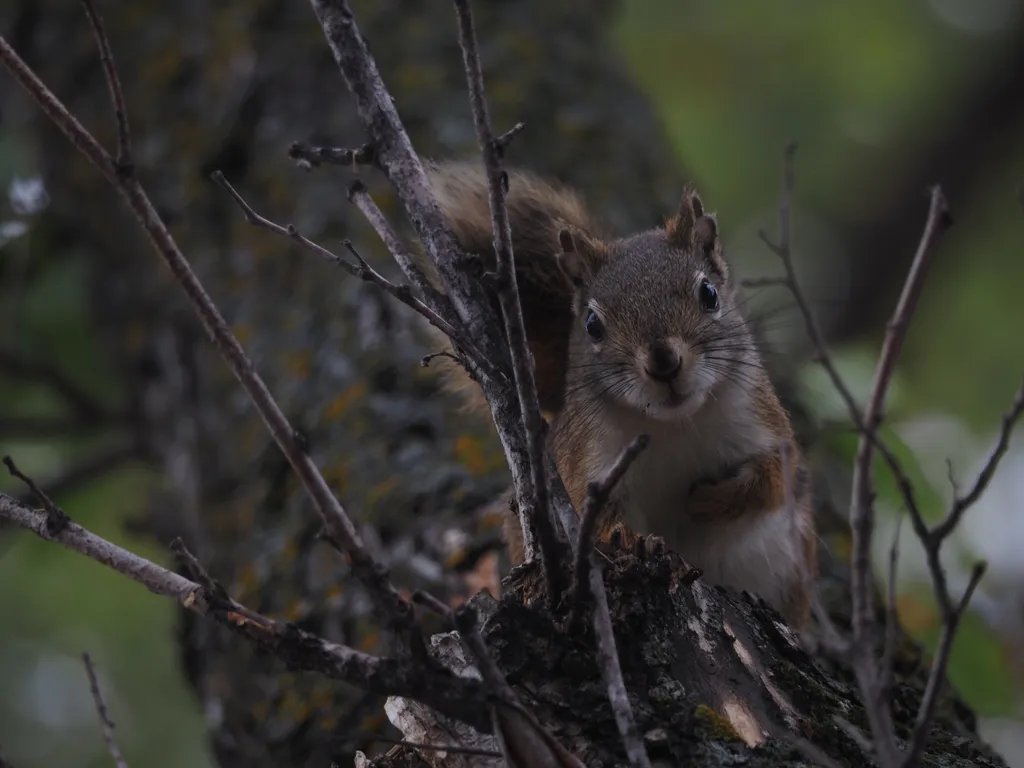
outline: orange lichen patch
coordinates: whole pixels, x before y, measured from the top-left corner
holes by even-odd
[[[240,344],[244,345],[252,338],[252,330],[250,326],[246,325],[237,325],[232,328],[233,333]]]
[[[309,701],[310,705],[315,709],[319,710],[328,709],[333,704],[333,698],[331,690],[325,687],[319,687],[311,694]]]
[[[289,539],[285,543],[280,552],[279,558],[282,566],[286,568],[294,562],[298,552],[298,545],[293,539]]]
[[[504,458],[502,454],[496,455],[495,451],[489,450],[489,445],[479,438],[469,435],[461,435],[456,438],[454,445],[455,458],[468,469],[470,473],[479,476],[487,474],[501,467]]]
[[[129,351],[136,352],[140,350],[145,346],[148,336],[148,332],[146,328],[140,325],[133,324],[127,330],[124,335],[124,343]]]
[[[699,704],[694,711],[694,717],[703,727],[713,739],[729,742],[741,742],[745,741],[729,718],[717,712],[706,704]]]
[[[482,590],[487,590],[495,599],[499,598],[501,593],[497,553],[490,552],[480,558],[476,567],[467,573],[465,579],[469,592],[475,594]]]
[[[327,483],[340,489],[347,485],[349,474],[348,463],[344,460],[328,465],[322,470],[324,478]]]
[[[339,584],[333,584],[325,590],[324,597],[329,602],[333,602],[340,599],[344,592],[343,587]]]
[[[285,616],[287,621],[295,622],[303,618],[308,612],[308,607],[305,600],[300,599],[289,604],[285,612]]]
[[[486,528],[500,528],[503,524],[508,507],[503,504],[494,503],[488,505],[486,509],[480,514],[479,521]]]
[[[400,486],[400,482],[399,478],[395,476],[391,476],[371,487],[367,493],[367,502],[372,505],[382,500]]]
[[[241,570],[237,579],[238,587],[235,591],[239,600],[244,595],[248,595],[254,592],[259,586],[259,577],[256,569],[252,564],[247,564]]]
[[[311,710],[305,700],[296,695],[294,691],[289,690],[283,697],[280,704],[280,711],[296,721],[302,721],[309,717]]]
[[[357,402],[365,396],[367,389],[365,382],[359,381],[345,389],[330,402],[325,409],[325,418],[329,420],[335,420],[342,416]]]
[[[254,520],[254,511],[251,505],[245,504],[238,507],[235,511],[235,520],[236,524],[240,530],[248,530],[252,528]]]
[[[847,533],[840,532],[830,537],[829,548],[837,559],[845,561],[849,559],[852,549],[852,537]]]
[[[269,703],[265,700],[261,699],[255,703],[251,711],[254,718],[259,721],[265,720],[269,714]]]
[[[900,622],[906,630],[913,633],[933,628],[938,624],[938,615],[933,605],[913,594],[902,594],[897,596],[896,604]]]
[[[287,354],[285,358],[285,367],[288,372],[299,379],[307,379],[311,373],[312,365],[312,354],[307,350],[296,350]]]

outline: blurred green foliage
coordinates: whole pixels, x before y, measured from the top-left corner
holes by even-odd
[[[844,232],[827,224],[834,220],[868,223],[886,217],[891,176],[900,175],[979,83],[1011,55],[1013,31],[970,32],[946,22],[935,10],[946,3],[809,3],[781,0],[726,4],[709,0],[635,0],[625,3],[616,35],[627,65],[657,103],[684,167],[690,171],[721,220],[738,261],[752,271],[769,273],[777,268],[754,235],[759,226],[772,231],[782,148],[790,138],[799,141],[795,233],[800,266],[808,272],[818,307],[826,308],[842,267]],[[181,675],[174,638],[175,608],[127,580],[28,536],[0,533],[0,748],[20,768],[47,765],[109,765],[78,656],[85,649],[95,655],[128,763],[160,768],[209,766],[201,714]],[[1024,222],[1014,193],[1024,176],[1024,141],[987,156],[978,182],[952,201],[956,226],[943,241],[908,342],[889,411],[897,418],[935,410],[953,415],[980,432],[990,430],[1018,382],[1024,353],[1024,303],[1018,298],[1024,281]],[[117,385],[86,315],[81,276],[73,259],[50,259],[47,274],[0,286],[0,317],[19,304],[18,323],[0,329],[0,341],[65,361],[81,387],[99,394]],[[981,715],[1015,712],[1017,697],[998,638],[978,620],[968,617],[955,648],[950,677]],[[65,507],[94,531],[149,558],[165,560],[164,552],[123,532],[123,522],[145,504],[151,477],[136,467],[118,472],[67,496]],[[15,454],[23,470],[41,479],[54,476],[99,445],[82,441],[21,441],[0,436],[0,453]],[[0,378],[4,415],[59,415],[54,397]],[[32,160],[21,142],[0,126],[0,184],[32,173]],[[932,518],[940,516],[945,496],[931,485],[892,428],[887,433],[909,467],[923,507]],[[874,343],[865,341],[842,351],[843,371],[860,394],[869,386]],[[49,243],[44,217],[23,236],[0,248],[0,259],[30,265],[34,250]],[[826,380],[810,369],[805,383],[822,416],[841,416]],[[852,460],[856,437],[836,430],[827,438],[834,453]],[[879,495],[885,507],[899,507],[895,484],[880,464]],[[926,623],[917,633],[932,648],[937,630]],[[927,604],[931,597],[916,585],[908,596]],[[61,723],[44,710],[62,699]],[[0,476],[0,490],[22,492],[18,485]],[[18,217],[2,202],[0,222]],[[789,318],[785,332],[797,333],[800,321]],[[923,225],[926,203],[923,193],[918,211]],[[935,167],[932,181],[942,181],[943,167]],[[1021,25],[1018,13],[1003,25]]]

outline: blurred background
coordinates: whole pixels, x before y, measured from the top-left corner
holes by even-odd
[[[911,468],[926,512],[936,520],[952,500],[950,470],[962,489],[970,483],[989,450],[1024,369],[1024,222],[1018,191],[1024,176],[1024,5],[1016,0],[923,0],[911,3],[714,2],[710,0],[631,0],[616,5],[606,32],[625,69],[651,103],[679,163],[720,218],[728,250],[745,278],[779,274],[779,265],[756,236],[760,228],[775,236],[784,144],[797,141],[793,236],[798,268],[854,392],[867,393],[880,337],[925,221],[928,184],[942,183],[956,224],[942,240],[890,394],[887,431]],[[172,471],[140,460],[139,444],[119,422],[124,385],[91,300],[85,275],[89,265],[73,234],[54,225],[41,140],[4,72],[0,101],[0,450],[49,487],[74,517],[100,534],[163,563],[169,559],[152,537],[133,535],[125,527]],[[79,653],[88,649],[96,661],[128,761],[147,766],[213,766],[201,705],[183,676],[175,606],[87,561],[24,534],[0,531],[0,747],[17,768],[108,764]],[[989,568],[956,644],[949,675],[981,719],[981,731],[1013,766],[1024,765],[1024,438],[1016,438],[987,494],[968,516],[945,552],[954,584],[962,584],[973,561],[986,558]],[[908,525],[902,539],[898,594],[901,619],[916,637],[933,646],[939,629],[922,556]],[[843,427],[844,411],[821,372],[810,363],[798,374],[807,403],[824,427],[822,438],[836,459],[852,459],[856,439]],[[801,323],[786,295],[764,290],[754,296],[754,311],[782,348],[805,346]],[[884,563],[898,506],[893,482],[882,472],[879,481],[881,515],[875,558]],[[455,39],[449,5],[440,2],[424,19]],[[116,56],[145,56],[142,42],[111,33]],[[0,28],[12,39],[25,18],[0,3]],[[379,35],[370,41],[377,56],[405,44]],[[179,191],[186,198],[218,194],[207,184]],[[309,46],[323,45],[311,13],[307,16]],[[3,475],[0,490],[21,495],[23,489]],[[294,201],[277,199],[282,218],[293,214]],[[136,258],[156,271],[152,253],[140,250]],[[144,163],[148,139],[135,127]]]

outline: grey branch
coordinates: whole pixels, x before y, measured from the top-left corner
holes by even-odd
[[[114,738],[114,731],[115,725],[110,716],[98,680],[94,665],[88,652],[82,654],[83,661],[89,681],[92,695],[102,726],[105,742],[115,764],[116,768],[129,768]]]
[[[553,605],[559,600],[562,588],[561,552],[550,507],[544,457],[546,432],[539,406],[530,351],[528,346],[518,293],[510,225],[506,201],[508,180],[502,169],[502,156],[510,136],[500,146],[495,140],[488,110],[482,70],[469,0],[454,0],[472,111],[478,140],[483,157],[488,187],[496,262],[496,288],[509,348],[523,431],[528,453],[529,474],[516,488],[524,527],[532,524],[536,533],[547,584],[549,602]]]
[[[299,629],[290,623],[277,621],[259,614],[224,596],[222,588],[212,582],[205,586],[121,548],[70,521],[58,534],[50,534],[46,514],[29,508],[7,495],[0,493],[0,518],[8,520],[42,538],[79,553],[124,575],[158,595],[172,598],[186,609],[211,618],[281,659],[291,668],[317,672],[379,695],[398,695],[414,699],[486,732],[491,728],[482,689],[478,681],[458,677],[433,665],[418,665],[404,658],[376,657],[324,639]]]

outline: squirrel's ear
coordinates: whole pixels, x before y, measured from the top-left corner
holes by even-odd
[[[665,229],[667,240],[678,249],[689,251],[696,251],[703,254],[710,261],[710,266],[724,278],[728,277],[728,268],[723,257],[717,222],[714,214],[706,213],[704,206],[695,188],[688,184],[684,189],[677,214],[668,220]]]
[[[579,287],[586,284],[600,268],[605,258],[605,248],[603,244],[595,241],[578,229],[572,228],[563,228],[559,233],[559,241],[562,251],[558,256],[558,263],[563,272],[575,286]]]

